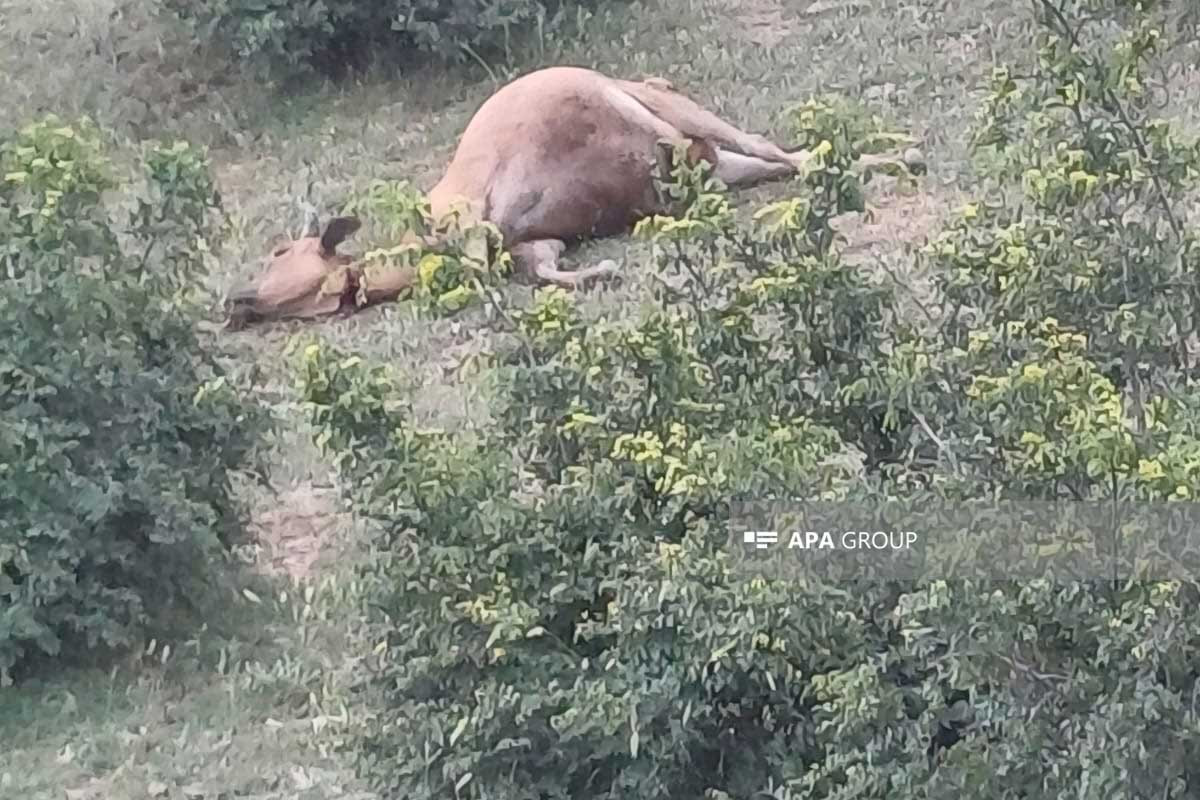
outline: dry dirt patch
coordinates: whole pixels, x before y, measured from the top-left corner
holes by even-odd
[[[772,47],[787,38],[792,33],[791,22],[786,17],[782,5],[776,0],[746,0],[742,2],[730,0],[731,12],[738,23],[735,28],[740,36],[748,41],[761,46]]]
[[[738,35],[747,41],[759,46],[772,47],[797,34],[811,21],[841,10],[852,9],[862,4],[860,0],[814,0],[798,11],[787,7],[781,0],[727,0],[729,13],[736,22],[735,29]]]
[[[260,547],[260,563],[270,573],[286,575],[294,579],[303,579],[310,576],[318,559],[326,547],[347,523],[346,514],[338,508],[338,497],[334,488],[322,488],[306,482],[286,490],[260,504],[252,514],[250,526]]]
[[[915,188],[908,187],[894,179],[880,176],[867,185],[869,214],[848,214],[837,221],[836,227],[847,239],[842,251],[847,256],[904,252],[906,247],[919,247],[938,231],[941,222],[957,200],[958,195],[928,190],[923,186]]]

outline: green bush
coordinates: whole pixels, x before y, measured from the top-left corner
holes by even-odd
[[[127,646],[152,615],[195,599],[239,525],[231,493],[231,472],[247,463],[263,421],[258,411],[242,403],[193,326],[202,310],[196,286],[221,231],[219,204],[203,155],[184,143],[148,146],[141,178],[124,180],[106,157],[100,134],[87,122],[70,126],[50,117],[0,143],[0,506],[0,676],[5,677],[28,656],[58,654],[65,647]]]
[[[388,794],[439,798],[455,787],[461,796],[696,797],[718,787],[746,795],[785,765],[816,757],[810,707],[799,678],[869,661],[888,640],[875,621],[887,592],[821,594],[777,582],[746,582],[731,575],[721,523],[731,497],[794,496],[845,497],[856,476],[843,439],[831,423],[852,428],[836,386],[857,380],[876,343],[869,333],[888,297],[835,259],[826,213],[809,214],[803,202],[772,205],[748,231],[737,229],[706,170],[677,163],[668,192],[683,204],[682,217],[650,219],[639,231],[655,241],[657,263],[670,287],[652,295],[631,322],[584,323],[567,292],[542,289],[529,309],[511,311],[517,347],[497,355],[493,427],[453,432],[417,429],[384,370],[309,344],[301,381],[324,447],[334,455],[355,495],[355,506],[384,530],[373,605],[383,613],[385,708],[372,711],[378,723],[361,745],[365,768]],[[809,178],[811,197],[856,184],[834,173],[842,152],[832,146],[825,166]],[[758,327],[763,320],[796,334],[781,339]]]
[[[914,507],[989,497],[1018,500],[1184,501],[1200,490],[1200,412],[1194,394],[1195,238],[1177,222],[1200,177],[1200,149],[1164,124],[1144,119],[1138,79],[1152,67],[1157,30],[1144,8],[1115,0],[1038,0],[1042,65],[1017,98],[1004,72],[985,101],[977,144],[998,182],[925,249],[936,301],[917,322],[900,314],[901,289],[839,260],[830,218],[862,206],[861,184],[849,164],[876,124],[832,102],[811,103],[791,115],[795,135],[820,158],[790,199],[774,202],[741,226],[706,169],[678,163],[663,188],[676,213],[643,221],[636,232],[653,242],[648,271],[659,279],[631,312],[587,321],[566,291],[541,289],[530,307],[506,313],[513,346],[495,350],[490,377],[492,419],[482,427],[434,431],[417,426],[385,369],[313,344],[305,348],[301,386],[324,447],[335,459],[355,506],[380,529],[370,608],[381,657],[358,751],[363,769],[384,795],[418,798],[930,798],[1188,797],[1200,786],[1196,656],[1200,655],[1200,588],[1195,580],[858,580],[830,586],[740,572],[726,527],[737,500],[902,500]]]
[[[309,0],[297,3],[281,0],[168,0],[167,7],[192,24],[206,40],[212,37],[229,44],[244,58],[259,59],[291,69],[315,65],[332,70],[358,64],[374,47],[395,57],[398,52],[415,51],[453,59],[464,59],[468,54],[508,45],[511,34],[535,24],[544,26],[559,7],[578,4],[535,0],[389,0],[366,2],[347,0]]]
[[[1137,5],[1110,0],[1091,3],[1104,12],[1092,25],[1078,26],[1083,2],[1037,2],[1043,23],[1035,39],[1040,70],[1019,80],[1003,66],[992,74],[973,136],[980,163],[1004,188],[971,201],[921,253],[942,304],[932,331],[901,340],[879,383],[890,409],[890,434],[925,455],[925,474],[940,473],[963,493],[999,487],[1014,497],[1157,500],[1192,498],[1199,475],[1200,418],[1191,397],[1196,379],[1194,345],[1200,319],[1200,238],[1182,221],[1200,186],[1200,139],[1150,115],[1155,60],[1168,47],[1153,15]]]

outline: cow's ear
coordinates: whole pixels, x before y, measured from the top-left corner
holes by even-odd
[[[361,221],[356,217],[337,217],[330,221],[321,237],[321,248],[327,254],[334,254],[338,246],[361,227]]]

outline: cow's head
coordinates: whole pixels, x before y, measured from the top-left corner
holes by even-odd
[[[226,299],[227,328],[237,330],[250,323],[287,318],[312,318],[336,312],[348,301],[352,303],[356,289],[355,278],[350,268],[352,258],[336,253],[337,246],[362,226],[355,217],[338,217],[331,220],[322,231],[315,212],[310,212],[299,237],[275,248],[267,259],[266,268],[256,280],[231,292]]]

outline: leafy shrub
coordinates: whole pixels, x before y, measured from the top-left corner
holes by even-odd
[[[314,64],[335,70],[360,61],[373,46],[422,52],[444,57],[463,58],[476,51],[508,45],[510,34],[534,24],[545,25],[549,13],[568,3],[544,3],[539,0],[388,0],[384,2],[354,2],[350,0],[309,0],[297,4],[283,0],[168,0],[167,6],[193,25],[205,38],[216,37],[231,44],[243,58],[260,58],[292,69]]]
[[[412,269],[416,275],[416,282],[410,294],[421,310],[437,315],[449,315],[486,300],[505,280],[512,270],[512,256],[503,250],[499,230],[490,223],[465,224],[453,211],[444,219],[434,220],[426,196],[404,181],[378,181],[344,207],[344,213],[362,216],[380,238],[383,246],[363,254],[365,282],[368,286],[383,273]]]
[[[0,505],[4,510],[0,552],[0,677],[37,652],[53,656],[69,645],[126,646],[153,614],[195,599],[237,528],[237,508],[230,494],[230,472],[247,462],[263,419],[254,408],[244,406],[193,328],[201,308],[194,286],[220,233],[219,200],[210,181],[204,156],[183,142],[146,148],[143,179],[123,181],[105,154],[100,133],[86,122],[71,126],[51,117],[26,128],[0,146],[0,342]],[[117,189],[131,201],[127,225],[102,200]]]
[[[663,191],[679,208],[638,226],[654,245],[650,272],[662,279],[630,314],[585,322],[568,293],[541,289],[531,307],[509,314],[517,347],[495,354],[491,424],[480,429],[430,430],[417,427],[385,370],[314,344],[305,349],[301,389],[357,508],[379,526],[382,553],[371,582],[381,661],[367,733],[356,744],[364,770],[385,794],[408,797],[671,798],[1122,797],[1185,796],[1200,783],[1196,660],[1200,639],[1196,581],[869,581],[831,586],[737,573],[725,528],[735,501],[767,498],[959,502],[980,497],[1180,501],[1200,490],[1200,423],[1189,359],[1193,244],[1171,220],[1199,174],[1193,145],[1125,103],[1155,39],[1143,9],[1114,0],[1038,0],[1045,62],[1019,103],[992,96],[983,113],[1008,120],[982,139],[1017,149],[992,158],[998,190],[970,206],[924,253],[941,303],[919,327],[897,315],[897,290],[839,260],[830,219],[863,203],[851,164],[863,121],[824,101],[795,112],[796,138],[819,155],[792,198],[770,204],[740,225],[705,168],[676,163]],[[1118,25],[1135,44],[1115,50],[1062,23],[1089,15]]]
[[[1017,497],[1092,499],[1191,497],[1197,472],[1191,464],[1200,424],[1189,396],[1195,377],[1193,347],[1200,304],[1200,241],[1181,221],[1200,184],[1200,138],[1186,136],[1164,121],[1146,117],[1155,55],[1166,46],[1152,16],[1128,4],[1109,2],[1096,24],[1076,29],[1078,3],[1037,4],[1044,16],[1036,44],[1042,69],[1018,82],[1007,68],[996,69],[980,112],[974,138],[980,158],[1007,187],[968,204],[922,252],[943,303],[933,333],[907,339],[896,351],[905,359],[922,358],[918,371],[902,360],[885,366],[884,393],[893,412],[894,435],[929,454],[931,470],[949,472],[963,492],[1000,486]],[[1174,482],[1145,479],[1169,462]],[[935,421],[922,431],[916,416]]]
[[[375,605],[386,614],[388,704],[364,746],[369,771],[388,792],[429,798],[456,789],[472,796],[700,796],[708,788],[757,786],[793,748],[809,753],[808,702],[795,692],[796,676],[826,672],[846,657],[867,660],[884,641],[873,620],[879,596],[820,595],[780,583],[747,584],[730,576],[718,523],[730,496],[844,496],[854,479],[854,464],[832,465],[847,449],[831,421],[850,427],[835,408],[838,375],[856,375],[874,341],[836,309],[847,306],[878,315],[886,297],[835,261],[823,215],[808,215],[802,204],[769,209],[748,232],[734,228],[706,170],[676,162],[674,195],[684,201],[683,218],[649,220],[639,232],[655,240],[658,264],[672,286],[653,296],[632,322],[583,323],[570,294],[558,289],[540,290],[531,308],[511,313],[519,346],[499,360],[494,428],[454,431],[417,429],[384,370],[313,344],[305,348],[301,383],[324,445],[344,472],[359,509],[383,527]],[[758,328],[764,319],[796,334],[781,340]]]

